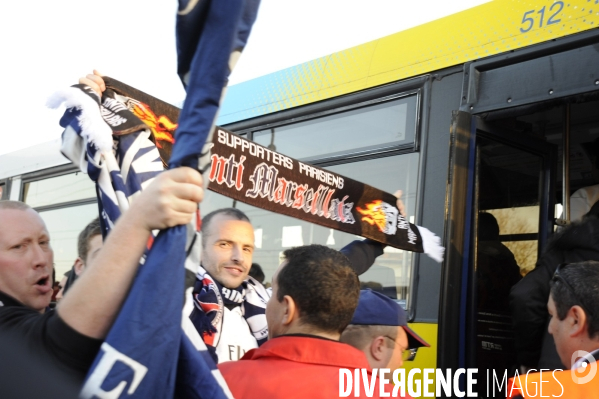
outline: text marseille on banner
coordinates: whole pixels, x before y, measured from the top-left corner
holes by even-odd
[[[372,239],[400,249],[416,252],[423,252],[440,263],[443,259],[444,248],[440,244],[440,238],[426,228],[409,223],[400,213],[395,204],[396,198],[391,194],[352,179],[299,161],[255,143],[217,126],[214,131],[210,158],[211,168],[206,177],[210,181],[208,189],[254,206],[338,230]],[[178,108],[114,79],[105,77],[106,85],[125,98],[129,108],[150,127],[163,162],[168,164],[175,139],[174,134],[179,116]]]

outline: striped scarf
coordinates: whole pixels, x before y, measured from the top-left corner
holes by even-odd
[[[239,288],[229,289],[223,286],[211,277],[200,265],[193,291],[193,297],[194,309],[191,314],[190,318],[196,329],[202,337],[212,357],[217,361],[216,348],[220,339],[223,320],[224,306],[241,306],[241,312],[259,346],[266,342],[268,335],[268,330],[265,313],[266,305],[270,297],[270,293],[261,283],[249,276]]]
[[[49,99],[48,104],[51,108],[56,108],[63,102],[67,109],[59,124],[64,128],[61,151],[68,158],[97,184],[98,203],[103,234],[104,238],[113,227],[120,215],[128,209],[136,196],[153,181],[156,175],[164,169],[157,148],[151,140],[151,133],[148,127],[127,108],[120,97],[110,90],[105,91],[101,98],[90,88],[84,85],[78,84],[57,92]]]

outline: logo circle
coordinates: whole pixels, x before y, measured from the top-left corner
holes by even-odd
[[[576,359],[584,358],[579,367],[571,369],[571,374],[573,382],[580,385],[585,384],[593,379],[597,372],[597,364],[593,356],[588,352],[581,350],[579,350],[574,352],[571,358],[571,364],[575,363]],[[590,369],[585,377],[580,377],[577,375],[577,371],[585,370]]]

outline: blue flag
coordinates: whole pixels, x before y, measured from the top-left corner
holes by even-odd
[[[208,353],[197,348],[181,330],[181,316],[183,304],[185,250],[187,234],[185,225],[160,231],[143,260],[130,292],[94,363],[89,372],[81,394],[82,398],[231,398],[226,384]],[[196,168],[201,167],[217,113],[230,69],[231,54],[243,48],[257,13],[259,0],[213,0],[195,1],[180,0],[177,21],[177,45],[180,75],[186,86],[187,96],[180,117],[169,167],[189,166]],[[99,99],[88,87],[74,87],[57,94],[52,105],[62,102],[69,108],[60,122],[65,128],[63,135],[63,152],[96,182],[100,209],[104,230],[109,231],[116,220],[138,193],[163,169],[158,154],[150,139],[150,130],[143,128],[135,133],[115,137],[119,141],[113,149],[114,120],[118,120],[123,107],[103,97]]]

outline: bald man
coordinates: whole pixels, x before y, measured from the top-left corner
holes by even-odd
[[[26,347],[31,351],[42,355],[55,367],[73,376],[81,384],[101,345],[126,298],[152,230],[165,228],[188,223],[196,213],[198,203],[203,198],[202,179],[198,172],[189,168],[179,168],[162,173],[137,197],[134,205],[120,217],[87,271],[83,274],[58,306],[56,311],[46,311],[52,296],[52,282],[53,254],[49,233],[40,215],[26,204],[15,201],[0,201],[0,290],[0,327],[24,339]]]

